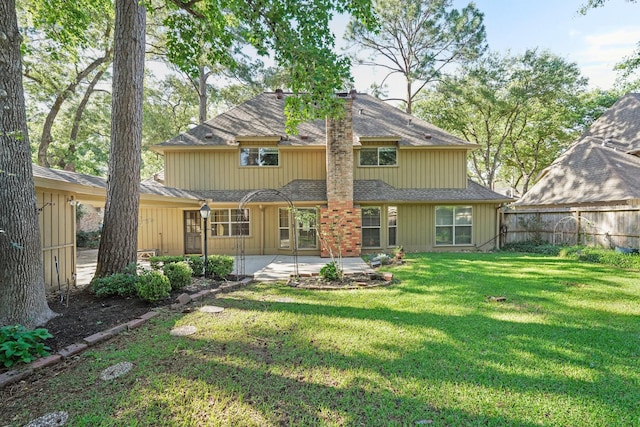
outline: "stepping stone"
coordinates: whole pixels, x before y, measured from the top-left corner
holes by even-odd
[[[117,364],[103,370],[101,374],[101,379],[104,381],[108,381],[114,379],[123,375],[129,372],[133,368],[133,364],[130,362],[121,362]]]
[[[288,297],[281,297],[283,298],[279,298],[275,299],[275,302],[284,303],[295,303],[296,301],[295,299]]]
[[[213,306],[204,306],[200,308],[199,311],[207,313],[220,313],[224,311],[224,309],[223,307]]]
[[[64,412],[56,412],[47,414],[28,423],[25,427],[56,427],[65,425],[68,420],[68,413]]]
[[[197,328],[194,326],[182,326],[174,328],[170,331],[170,335],[177,336],[186,336],[194,334],[197,332]]]

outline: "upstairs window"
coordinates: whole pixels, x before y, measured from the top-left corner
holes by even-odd
[[[360,149],[360,166],[397,166],[397,147],[367,147]]]
[[[279,152],[278,148],[268,147],[246,147],[240,149],[240,166],[279,166]]]

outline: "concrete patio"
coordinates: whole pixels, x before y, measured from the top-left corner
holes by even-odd
[[[244,260],[244,267],[237,265],[240,261],[234,257],[234,273],[240,272],[247,276],[252,276],[256,281],[267,282],[286,281],[295,272],[294,257],[290,255],[247,255]],[[95,271],[97,262],[97,249],[77,250],[77,286],[84,286],[90,283]],[[332,260],[328,258],[323,258],[316,256],[298,256],[298,275],[309,275],[318,274],[321,268]],[[349,274],[362,273],[374,273],[373,269],[359,257],[353,258],[343,258],[342,262],[345,273]],[[144,265],[149,266],[147,261],[139,261]]]

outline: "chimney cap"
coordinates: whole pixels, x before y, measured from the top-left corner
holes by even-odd
[[[277,99],[282,99],[283,97],[283,90],[279,88],[275,90],[276,98]]]

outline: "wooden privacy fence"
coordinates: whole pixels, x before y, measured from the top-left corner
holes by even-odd
[[[556,244],[599,246],[610,248],[618,247],[633,248],[640,248],[640,206],[622,206],[614,207],[572,208],[535,210],[531,209],[504,209],[502,213],[502,225],[506,227],[506,233],[503,237],[502,244],[532,241],[546,242]]]

